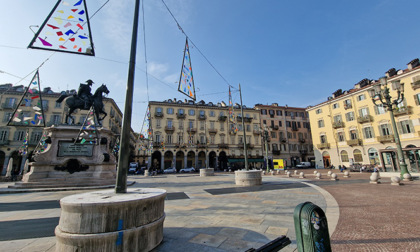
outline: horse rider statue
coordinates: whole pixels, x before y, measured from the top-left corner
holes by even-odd
[[[85,82],[88,84],[85,84],[81,83],[78,90],[77,96],[83,101],[84,101],[84,109],[89,109],[93,102],[92,98],[91,87],[94,82],[90,79]]]

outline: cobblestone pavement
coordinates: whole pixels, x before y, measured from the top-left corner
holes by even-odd
[[[298,179],[298,175],[288,179],[283,175],[263,175],[263,186],[249,190],[239,190],[234,184],[234,174],[218,173],[213,177],[200,177],[196,174],[181,174],[161,175],[154,177],[130,176],[129,180],[137,182],[131,187],[161,188],[167,190],[168,196],[165,205],[166,218],[164,224],[164,241],[153,251],[244,251],[252,247],[256,248],[281,235],[287,235],[293,243],[281,251],[296,251],[296,246],[293,219],[293,210],[299,203],[310,201],[320,206],[327,215],[333,251],[420,251],[420,230],[417,216],[419,203],[420,181],[405,182],[403,186],[390,186],[390,179],[383,176],[381,184],[375,185],[369,183],[369,173],[352,173],[350,178],[343,178],[343,174],[338,171],[339,181],[331,181],[327,175],[328,170],[317,170],[324,174],[321,180],[316,179],[312,170],[304,170],[307,179]],[[60,210],[57,205],[59,198],[84,191],[73,191],[38,192],[26,193],[0,194],[0,251],[55,251],[55,238],[52,230],[58,222]],[[0,183],[0,192],[7,192],[6,183]]]

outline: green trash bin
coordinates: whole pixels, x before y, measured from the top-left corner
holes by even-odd
[[[300,203],[295,209],[294,212],[294,222],[296,235],[297,247],[299,252],[330,252],[331,248],[326,215],[322,209],[316,205],[310,202]]]

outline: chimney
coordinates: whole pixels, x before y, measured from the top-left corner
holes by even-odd
[[[391,77],[397,74],[397,72],[395,68],[392,68],[390,69],[385,73],[386,77],[390,78]]]
[[[416,67],[420,65],[419,59],[417,58],[413,60],[408,63],[407,66],[408,69],[411,70]]]

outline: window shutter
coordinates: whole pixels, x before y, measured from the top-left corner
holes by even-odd
[[[395,123],[397,124],[397,129],[399,134],[404,134],[403,130],[402,132],[402,126],[403,128],[402,122]]]
[[[414,95],[414,98],[416,105],[420,105],[419,98],[419,94],[415,94],[417,95]]]
[[[375,106],[374,108],[376,116],[377,114],[378,116],[379,112],[378,106]]]

